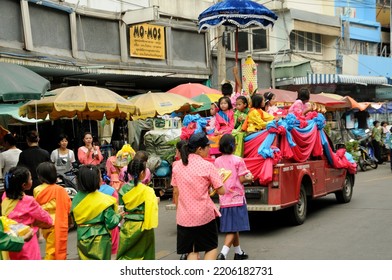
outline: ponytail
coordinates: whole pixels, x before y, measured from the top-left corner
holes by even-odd
[[[144,160],[138,159],[133,159],[129,164],[127,170],[127,171],[132,177],[134,182],[134,186],[136,186],[140,180],[139,179],[141,172],[145,170],[146,168],[146,164]]]

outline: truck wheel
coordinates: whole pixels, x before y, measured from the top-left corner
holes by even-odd
[[[306,219],[307,211],[307,197],[305,189],[306,188],[302,185],[301,185],[299,197],[299,200],[297,204],[293,206],[288,209],[289,211],[288,216],[290,224],[295,225],[300,225],[304,223]]]
[[[353,184],[351,179],[350,176],[346,176],[343,188],[342,189],[342,190],[335,192],[335,194],[336,198],[339,203],[347,203],[351,201],[353,189]]]

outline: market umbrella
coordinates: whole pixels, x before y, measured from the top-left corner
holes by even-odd
[[[138,107],[137,114],[133,116],[133,119],[143,119],[160,115],[168,114],[174,112],[189,112],[191,107],[200,107],[202,104],[191,99],[180,95],[168,92],[149,92],[141,94],[129,98],[129,101],[133,104]]]
[[[168,91],[168,92],[181,95],[188,98],[192,98],[197,96],[201,94],[208,94],[212,93],[217,94],[221,94],[220,90],[213,89],[202,84],[198,83],[184,83],[186,84],[181,84],[169,90]]]
[[[30,70],[22,66],[16,64],[6,63],[0,62],[0,101],[4,102],[8,102],[26,100],[33,100],[40,99],[46,92],[50,87],[50,82],[41,76]]]
[[[334,106],[334,108],[341,108],[358,109],[361,111],[362,111],[368,108],[370,104],[369,102],[357,102],[356,100],[349,96],[342,96],[337,94],[327,93],[321,93],[318,95],[329,97],[343,102],[344,103],[339,106]]]
[[[298,95],[297,91],[293,91],[278,89],[258,89],[257,93],[260,94],[264,95],[265,92],[272,92],[275,96],[275,101],[277,104],[277,106],[282,106],[282,107],[291,105],[297,99],[297,95]]]
[[[201,94],[192,98],[194,100],[203,104],[201,107],[197,108],[191,109],[191,112],[198,112],[208,110],[210,110],[211,103],[216,102],[224,95],[220,94],[212,93],[208,93],[210,94]]]
[[[274,93],[276,105],[279,107],[288,107],[297,100],[298,94],[296,91],[292,91],[279,89],[261,89],[257,92],[260,94],[264,94],[266,92],[270,92]],[[345,102],[340,100],[335,99],[328,96],[323,95],[319,94],[310,94],[310,102],[315,103],[318,111],[322,112],[326,111],[326,108],[338,108],[345,105]]]
[[[261,4],[248,0],[224,0],[213,5],[208,8],[200,14],[199,13],[198,19],[199,31],[222,25],[229,26],[234,26],[236,29],[236,41],[235,45],[236,59],[236,64],[238,60],[238,28],[246,28],[255,25],[266,29],[273,26],[278,17],[276,14]]]
[[[57,89],[50,92],[55,95],[45,97],[40,100],[33,100],[20,107],[19,112],[20,116],[27,116],[28,118],[45,119],[48,115],[51,120],[56,120],[62,118],[72,118],[76,117],[81,120],[102,120],[105,116],[106,119],[117,118],[127,119],[136,112],[136,107],[126,99],[114,92],[110,90],[103,88],[88,86],[71,86]]]

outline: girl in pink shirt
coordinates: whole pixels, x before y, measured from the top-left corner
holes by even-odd
[[[33,196],[25,195],[25,191],[31,189],[32,185],[32,178],[28,169],[24,167],[12,167],[5,177],[5,193],[1,205],[1,215],[13,220],[21,224],[28,225],[33,229],[34,233],[37,233],[39,227],[44,228],[51,228],[53,225],[53,221],[49,213],[44,210],[34,198]],[[9,256],[11,260],[42,260],[38,241],[37,234],[34,235],[29,241],[25,242],[21,251],[19,252],[9,252]]]
[[[227,134],[231,133],[234,128],[234,114],[233,107],[231,101],[229,97],[224,96],[219,99],[218,103],[219,107],[219,111],[216,113],[215,118],[216,118],[215,123],[215,130],[214,134],[217,135]]]
[[[204,159],[208,156],[210,142],[204,133],[196,133],[191,136],[188,142],[181,147],[181,160],[177,161],[173,166],[172,174],[173,198],[177,206],[176,216],[177,226],[177,254],[188,254],[187,260],[194,260],[198,259],[199,252],[205,252],[204,259],[216,259],[218,242],[218,233],[215,218],[220,215],[209,195],[209,190],[210,186],[217,190],[217,194],[224,194],[223,182],[219,175],[217,170],[212,163]]]
[[[296,114],[299,115],[305,115],[310,111],[312,110],[311,104],[309,103],[310,97],[310,93],[308,89],[304,88],[303,88],[299,90],[297,99],[290,107],[288,111],[290,113]]]
[[[226,233],[224,245],[220,253],[217,258],[219,260],[225,260],[232,245],[234,246],[235,253],[234,258],[236,260],[248,259],[248,255],[243,251],[241,249],[239,239],[239,231],[250,231],[247,207],[245,197],[245,191],[243,183],[252,181],[253,177],[249,170],[246,168],[244,160],[240,157],[233,155],[235,148],[235,137],[229,134],[227,134],[222,136],[219,143],[219,150],[223,155],[215,159],[215,166],[218,168],[223,168],[232,172],[231,176],[224,182],[225,194],[219,196],[221,217],[220,222],[220,231]]]

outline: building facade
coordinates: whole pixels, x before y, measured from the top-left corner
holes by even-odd
[[[274,55],[273,70],[273,84],[278,88],[293,90],[306,86],[316,93],[323,92],[349,95],[363,101],[381,101],[392,99],[392,89],[390,83],[392,66],[390,54],[390,1],[367,0],[361,1],[314,1],[310,0],[303,3],[296,1],[285,0],[283,1],[273,1],[265,5],[274,10],[279,15],[279,19],[270,35],[270,53]]]
[[[213,4],[214,0],[102,0],[98,1],[86,0],[60,0],[56,1],[44,0],[0,0],[0,61],[24,65],[51,81],[52,89],[60,87],[81,84],[107,87],[123,95],[130,95],[150,91],[165,91],[179,84],[187,82],[197,82],[206,83],[212,87],[220,89],[220,81],[216,77],[217,67],[216,40],[210,38],[209,32],[199,33],[197,27],[197,17],[204,10]],[[271,60],[269,55],[259,54],[254,58],[260,68],[259,79],[264,80],[266,86],[270,86]],[[234,52],[229,50],[227,54],[227,78],[233,80],[232,69],[234,65]],[[239,58],[246,58],[246,54],[242,53]]]
[[[68,1],[0,0],[0,61],[20,64],[29,68],[51,81],[52,89],[60,87],[80,84],[106,87],[124,95],[129,95],[146,92],[149,90],[164,91],[181,83],[188,82],[206,82],[212,74],[212,64],[209,43],[205,33],[198,33],[195,17],[177,11],[191,11],[195,15],[209,6],[209,1],[187,1],[187,6],[180,1]]]

